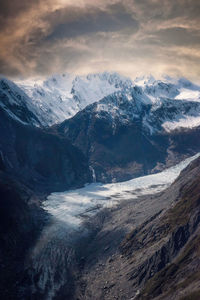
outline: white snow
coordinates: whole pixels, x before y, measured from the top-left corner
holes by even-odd
[[[66,73],[61,75],[57,74],[52,76],[44,81],[38,80],[16,81],[20,88],[28,95],[35,106],[36,106],[39,118],[43,120],[46,118],[46,125],[50,125],[61,122],[73,116],[88,105],[100,100],[106,96],[120,90],[120,88],[128,87],[132,84],[131,80],[116,73],[112,73],[104,72],[105,73],[94,74],[90,74],[86,76],[79,76],[71,75]]]
[[[177,178],[181,171],[183,169],[193,160],[199,156],[199,153],[183,161],[177,165],[159,173],[142,177],[141,177],[124,182],[108,184],[95,183],[89,184],[82,188],[59,193],[52,193],[44,203],[44,208],[51,214],[59,220],[64,222],[73,227],[78,227],[81,223],[81,215],[92,215],[100,209],[104,207],[111,207],[119,203],[119,201],[136,198],[140,195],[144,195],[161,191],[167,187]]]
[[[183,116],[183,117],[176,121],[167,121],[162,124],[163,128],[168,132],[169,132],[176,129],[181,128],[190,128],[190,129],[195,127],[200,126],[200,116]]]
[[[0,102],[0,106],[14,119],[24,124],[27,124],[27,122],[23,122],[21,118],[19,116],[22,109],[32,112],[37,118],[37,110],[31,100],[23,90],[18,87],[15,83],[1,76],[0,77],[0,98],[2,97],[1,101]],[[38,126],[40,125],[38,121],[34,117],[30,117],[30,121],[33,125]]]
[[[141,76],[135,78],[134,83],[138,86],[145,87],[147,85],[153,84],[156,80],[151,74],[146,76],[145,75]]]
[[[152,75],[137,78],[133,81],[130,79],[116,73],[103,72],[105,73],[90,74],[85,76],[77,76],[68,74],[54,75],[44,81],[38,80],[18,81],[17,83],[22,90],[28,95],[27,100],[40,121],[42,125],[52,125],[63,121],[72,117],[87,106],[95,102],[99,102],[96,107],[96,116],[102,118],[101,112],[106,112],[106,117],[110,118],[114,127],[116,122],[120,122],[125,124],[141,117],[144,130],[152,134],[161,130],[172,131],[177,128],[181,127],[188,128],[199,126],[200,110],[200,86],[196,85],[184,78],[173,78],[165,76],[159,80],[155,79]],[[144,115],[146,105],[152,108]],[[156,112],[163,107],[159,116]]]
[[[74,80],[74,84],[75,94],[78,98],[82,100],[82,102],[86,104],[83,106],[93,103],[101,99],[110,94],[114,93],[114,92],[119,90],[119,87],[115,87],[115,85],[110,83],[106,78],[95,75],[93,77],[89,76],[85,77],[84,76],[78,77]]]
[[[200,102],[200,90],[194,90],[183,88],[181,90],[180,88],[180,93],[174,98],[178,100],[197,101]]]

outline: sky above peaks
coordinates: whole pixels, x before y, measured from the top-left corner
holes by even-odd
[[[155,77],[165,73],[174,76],[183,76],[195,80],[200,80],[200,1],[194,0],[124,0],[120,1],[114,0],[72,0],[1,0],[0,17],[0,74],[13,78],[24,78],[49,76],[54,73],[71,72],[78,74],[82,74],[106,71],[115,71],[134,78],[143,74],[152,73]]]

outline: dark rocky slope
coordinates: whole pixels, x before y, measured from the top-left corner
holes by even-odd
[[[87,161],[81,151],[72,145],[71,142],[48,129],[36,127],[41,125],[31,108],[26,96],[13,84],[5,80],[0,80],[0,96],[1,100],[0,109],[0,210],[0,299],[21,299],[41,299],[47,297],[44,294],[41,296],[39,287],[33,294],[33,284],[37,284],[45,273],[41,269],[37,274],[30,262],[32,252],[43,232],[49,225],[51,219],[41,207],[41,202],[48,193],[78,187],[91,180],[91,176]],[[66,245],[67,244],[63,243],[63,248],[67,253]],[[41,263],[45,266],[45,260]],[[56,273],[51,276],[56,277]],[[48,281],[50,277],[47,276]]]
[[[138,299],[199,299],[200,295],[200,274],[199,270],[200,264],[200,174],[200,158],[199,158],[189,166],[181,175],[175,184],[179,184],[179,180],[183,180],[185,184],[181,186],[177,200],[171,208],[161,217],[153,223],[151,222],[136,232],[129,236],[129,241],[125,242],[123,246],[124,253],[133,257],[137,253],[139,244],[141,243],[141,248],[140,253],[148,249],[149,253],[148,258],[141,263],[135,274],[138,272],[138,277],[140,284],[143,280],[144,286]],[[131,248],[131,253],[127,250]],[[134,273],[132,278],[134,283]]]
[[[6,97],[0,95],[3,104],[0,109],[0,208],[0,299],[4,300],[11,299],[15,300],[20,299],[42,299],[39,290],[33,295],[33,273],[30,267],[30,253],[46,227],[49,223],[50,219],[46,212],[41,208],[41,202],[49,192],[64,190],[74,187],[78,187],[90,181],[91,177],[87,162],[83,154],[66,139],[44,128],[35,127],[32,123],[32,114],[27,112],[28,106],[9,107]],[[35,283],[44,275],[40,273],[37,278],[34,278]],[[22,119],[26,115],[28,119]]]
[[[0,174],[0,251],[0,299],[29,299],[30,294],[30,284],[24,270],[25,260],[30,248],[32,247],[39,236],[42,229],[48,221],[48,215],[41,209],[39,205],[41,198],[35,195],[32,191],[16,181],[10,179],[6,174],[1,171]]]
[[[146,299],[199,299],[200,283],[200,275],[199,271],[200,261],[200,250],[199,246],[200,222],[200,157],[187,167],[167,190],[160,194],[140,198],[122,203],[119,207],[106,210],[96,217],[93,224],[97,224],[99,229],[96,234],[83,250],[80,273],[77,279],[76,291],[74,299],[121,299]]]
[[[79,186],[84,183],[90,181],[90,174],[87,162],[80,150],[71,145],[71,143],[66,139],[45,129],[39,128],[29,125],[25,125],[12,118],[6,111],[0,108],[0,168],[29,187],[36,190],[45,192],[63,190],[74,186]]]

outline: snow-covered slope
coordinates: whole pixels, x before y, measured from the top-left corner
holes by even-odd
[[[30,124],[35,126],[39,126],[43,124],[42,120],[43,119],[38,117],[38,113],[36,108],[31,99],[15,84],[11,81],[5,78],[1,77],[0,78],[0,107],[10,115],[10,117],[24,124]]]
[[[141,87],[144,94],[147,95],[152,102],[152,105],[149,116],[143,121],[154,131],[154,124],[157,119],[160,126],[166,131],[171,131],[178,128],[191,128],[196,127],[200,125],[200,108],[199,104],[200,100],[200,86],[197,85],[184,78],[172,78],[168,76],[163,77],[162,80],[156,80],[152,76],[140,78],[136,78],[135,83]]]
[[[200,101],[195,101],[178,99],[165,97],[161,95],[157,96],[152,96],[152,94],[145,92],[142,87],[135,86],[126,91],[120,91],[106,97],[88,108],[88,112],[93,111],[97,118],[106,118],[110,120],[113,128],[120,124],[127,125],[134,122],[139,122],[147,133],[151,134],[165,130],[169,132],[177,128],[192,128],[200,125]],[[149,86],[145,86],[145,90],[149,88]],[[159,87],[156,91],[159,93]],[[166,89],[161,92],[165,93]],[[154,90],[151,85],[150,88]]]
[[[128,87],[132,85],[131,80],[115,73],[104,72],[99,74],[92,74],[85,76],[76,76],[67,74],[55,75],[42,82],[43,81],[20,81],[16,82],[24,91],[29,97],[38,111],[38,117],[46,115],[46,125],[50,125],[61,122],[73,116],[88,105],[97,101],[112,93]]]
[[[156,80],[153,76],[145,76],[137,78],[133,81],[119,74],[104,72],[105,73],[91,74],[84,76],[78,76],[66,74],[58,75],[53,76],[44,81],[20,81],[16,82],[23,92],[27,103],[42,125],[49,126],[63,121],[72,117],[87,106],[92,104],[98,102],[96,109],[97,115],[102,116],[103,111],[110,119],[114,120],[113,123],[118,122],[126,123],[130,121],[137,120],[142,121],[145,130],[151,134],[158,131],[172,131],[180,127],[187,128],[192,128],[200,125],[200,87],[183,78],[173,78],[166,76],[160,80]]]

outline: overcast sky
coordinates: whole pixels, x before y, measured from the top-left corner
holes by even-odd
[[[200,81],[200,1],[196,0],[126,0],[122,1],[112,0],[108,1],[100,0],[1,0],[0,17],[0,73],[12,78],[26,78],[38,76],[47,76],[53,73],[72,72],[79,74],[107,71],[116,71],[133,78],[139,75],[150,73],[157,77],[163,74],[181,76]]]

